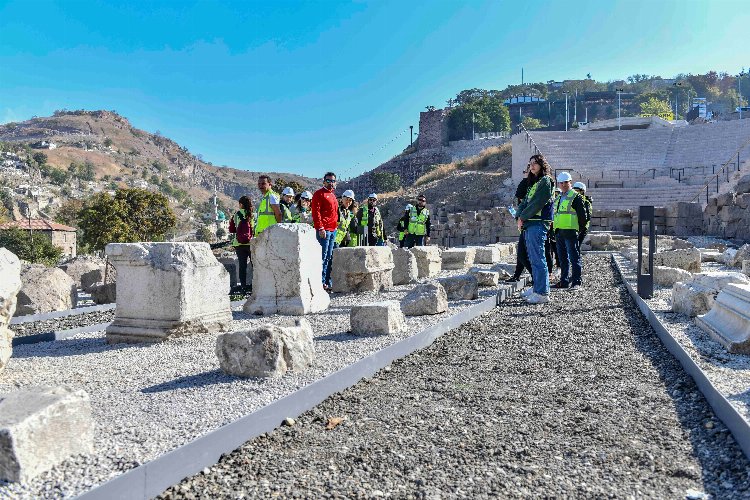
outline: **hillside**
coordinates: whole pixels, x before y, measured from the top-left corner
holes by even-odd
[[[211,198],[216,187],[222,205],[233,207],[237,198],[244,194],[257,195],[257,178],[262,173],[311,187],[317,186],[318,182],[296,174],[272,172],[256,172],[216,166],[157,132],[150,133],[135,127],[124,117],[112,111],[68,111],[62,110],[49,117],[36,117],[26,121],[0,125],[0,151],[4,151],[0,160],[0,180],[14,199],[13,217],[17,218],[27,209],[50,217],[66,199],[83,197],[94,192],[122,187],[139,187],[161,191],[170,196],[171,201],[181,219],[186,220],[199,207]],[[38,153],[46,154],[46,165],[40,178],[36,163],[28,160]],[[54,149],[40,148],[42,141],[56,144]],[[75,176],[83,168],[88,169],[87,176]]]

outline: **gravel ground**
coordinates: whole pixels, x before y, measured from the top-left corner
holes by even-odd
[[[722,345],[711,338],[709,334],[696,325],[694,320],[682,314],[672,312],[672,289],[655,286],[653,299],[645,300],[651,309],[670,333],[700,367],[712,383],[746,420],[750,421],[750,355],[730,354]],[[702,263],[702,271],[733,270],[722,264],[713,263]],[[632,267],[628,266],[630,273],[626,273],[626,278],[635,283],[636,275]],[[617,256],[622,266],[629,261]]]
[[[750,465],[723,424],[716,417],[690,378],[666,350],[630,298],[607,256],[588,256],[585,265],[585,288],[578,292],[556,291],[550,304],[533,307],[516,298],[438,339],[432,346],[403,359],[364,382],[330,398],[289,425],[247,443],[211,467],[167,490],[160,498],[229,498],[258,497],[327,498],[391,496],[401,498],[573,497],[594,498],[748,498]],[[332,430],[324,429],[332,416],[345,419]]]
[[[65,385],[86,390],[91,398],[95,429],[95,455],[76,457],[24,484],[0,483],[0,498],[55,498],[75,496],[108,479],[137,466],[251,412],[397,341],[414,334],[480,301],[452,301],[450,311],[436,316],[407,318],[408,331],[397,335],[362,337],[350,335],[348,312],[352,304],[381,300],[400,300],[412,286],[399,286],[388,292],[333,296],[328,312],[306,316],[313,328],[317,359],[314,366],[302,374],[291,374],[276,380],[241,379],[225,375],[219,370],[215,352],[216,334],[194,335],[159,344],[106,344],[103,332],[85,333],[65,340],[17,346],[0,382],[0,393],[32,385]],[[235,310],[233,329],[238,330],[262,323],[294,318],[280,316],[256,317]],[[494,295],[494,289],[481,289],[480,300]],[[442,272],[441,276],[455,275],[459,272]]]
[[[27,323],[13,324],[9,325],[10,329],[15,332],[15,336],[20,337],[35,334],[70,329],[108,322],[111,322],[114,318],[115,310],[100,311],[67,316],[48,320]]]

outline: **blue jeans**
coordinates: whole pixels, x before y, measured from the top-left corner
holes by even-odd
[[[533,224],[524,229],[523,233],[525,236],[526,249],[532,272],[534,293],[541,295],[548,295],[550,290],[549,276],[545,254],[545,241],[548,230],[544,224]]]
[[[560,284],[565,285],[580,285],[582,270],[580,248],[577,233],[571,230],[558,230],[556,236],[558,256],[561,270]],[[572,266],[572,278],[569,278],[569,270]]]
[[[331,278],[332,256],[335,243],[334,243],[336,232],[336,230],[332,231],[325,231],[326,236],[322,239],[316,231],[316,237],[322,248],[322,282],[324,286],[331,286]]]

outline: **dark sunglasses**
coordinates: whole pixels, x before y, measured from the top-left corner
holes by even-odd
[[[330,183],[334,183],[338,181],[336,179],[332,179],[328,178],[323,180],[325,181],[323,182]]]

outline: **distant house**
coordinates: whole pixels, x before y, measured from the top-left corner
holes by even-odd
[[[53,245],[59,247],[63,250],[63,254],[70,257],[74,257],[77,255],[76,230],[75,228],[43,219],[33,219],[27,220],[11,221],[0,225],[0,231],[4,229],[19,228],[23,230],[32,230],[43,234],[50,239]]]
[[[43,141],[45,140],[38,142],[31,145],[32,148],[37,149],[56,149],[57,147],[56,143],[54,143],[50,141]]]

